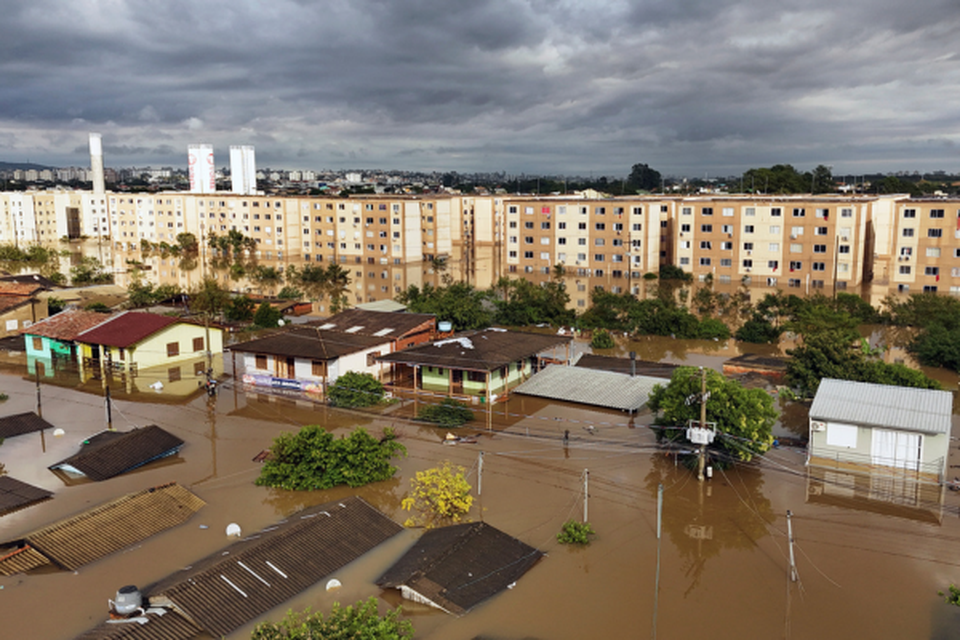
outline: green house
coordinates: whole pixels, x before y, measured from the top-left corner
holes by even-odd
[[[76,360],[77,350],[76,339],[78,335],[111,319],[109,314],[78,310],[67,310],[39,321],[22,331],[25,341],[25,346],[28,362],[43,362],[46,374],[52,375],[52,366],[54,359],[70,362]]]

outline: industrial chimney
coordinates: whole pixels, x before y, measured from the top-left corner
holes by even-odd
[[[101,134],[97,133],[89,133],[89,149],[91,161],[91,177],[93,193],[96,195],[101,195],[105,193],[104,170]]]

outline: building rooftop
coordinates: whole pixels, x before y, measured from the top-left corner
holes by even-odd
[[[125,311],[111,317],[105,322],[80,334],[75,338],[80,342],[120,348],[126,348],[134,345],[153,334],[180,321],[178,318],[142,312]]]
[[[41,418],[35,412],[28,412],[0,417],[0,438],[9,438],[28,433],[49,429],[54,429],[53,425]]]
[[[21,330],[21,333],[34,336],[40,336],[62,341],[73,341],[80,334],[109,320],[112,316],[96,312],[80,310],[66,310],[37,322],[28,328]]]
[[[572,341],[573,337],[513,331],[496,328],[461,332],[449,338],[419,345],[379,357],[378,361],[479,371],[491,371],[517,361],[557,347],[563,347]]]
[[[270,335],[225,347],[230,351],[327,361],[359,351],[390,343],[391,337],[377,337],[325,330],[318,327],[296,326],[285,330],[276,332]]]
[[[521,577],[543,556],[542,552],[484,522],[454,525],[426,531],[410,550],[379,578],[375,583],[383,588],[408,588],[437,607],[454,615],[463,615],[484,601],[502,591]]]
[[[31,283],[0,280],[0,296],[23,296],[30,297],[46,288],[37,282]]]
[[[655,385],[664,384],[664,379],[646,376],[631,376],[627,374],[602,370],[556,365],[551,365],[537,373],[514,389],[514,393],[528,395],[628,411],[636,411],[645,404]]]
[[[324,330],[379,337],[387,337],[391,339],[398,339],[430,323],[435,323],[436,317],[431,314],[422,314],[399,312],[373,311],[358,309],[348,309],[325,320],[309,322],[307,326],[315,326]]]
[[[809,412],[810,419],[815,420],[833,421],[875,427],[893,428],[924,433],[949,435],[951,431],[952,405],[953,396],[950,392],[832,379],[822,379]]]
[[[1,516],[50,498],[54,493],[26,483],[7,476],[0,476],[0,516]]]
[[[355,560],[402,530],[400,526],[359,497],[351,497],[310,508],[293,515],[274,525],[247,537],[144,590],[151,603],[168,600],[206,632],[215,637],[224,636],[293,597],[335,571]]]
[[[155,425],[151,425],[126,432],[103,431],[83,441],[79,452],[50,466],[51,470],[62,470],[74,473],[79,473],[95,481],[105,480],[137,468],[157,459],[176,453],[185,444],[183,440]]]
[[[583,354],[576,362],[575,367],[608,371],[631,374],[631,360],[627,358],[589,354]],[[657,377],[669,379],[678,366],[673,364],[641,360],[636,360],[636,375]]]
[[[176,482],[127,495],[29,533],[0,546],[0,575],[11,575],[20,571],[15,568],[22,565],[24,557],[32,558],[35,563],[40,562],[39,555],[44,558],[43,564],[52,563],[69,570],[73,570],[131,545],[141,542],[155,534],[183,523],[206,503]],[[35,551],[24,552],[27,547]]]

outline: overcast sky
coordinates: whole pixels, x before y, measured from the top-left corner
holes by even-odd
[[[102,132],[107,166],[152,165],[185,166],[188,143],[213,143],[218,167],[227,165],[230,144],[255,144],[259,168],[365,168],[624,175],[635,162],[644,162],[668,175],[734,175],[748,168],[788,162],[804,171],[825,163],[837,174],[876,171],[960,171],[960,7],[955,0],[829,0],[728,2],[724,0],[469,0],[163,0],[5,0],[0,25],[0,160],[88,166],[87,132]]]

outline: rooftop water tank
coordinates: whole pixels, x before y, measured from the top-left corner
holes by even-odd
[[[133,585],[128,585],[120,588],[117,592],[114,604],[114,608],[117,614],[126,616],[131,614],[138,610],[142,605],[142,597],[141,593],[137,587]]]
[[[438,330],[441,332],[449,332],[453,329],[451,321],[442,321],[438,323]]]

